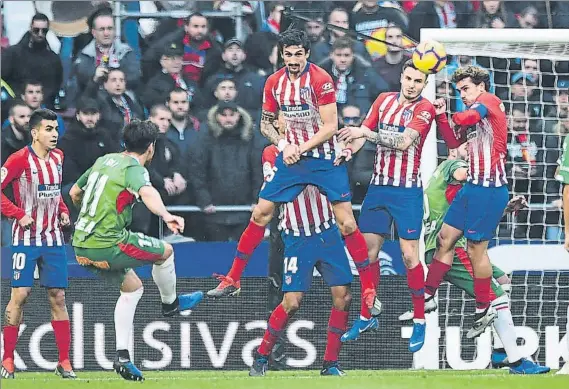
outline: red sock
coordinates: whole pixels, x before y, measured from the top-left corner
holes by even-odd
[[[379,261],[377,261],[370,264],[370,272],[372,272],[374,284],[377,290],[379,286],[380,274],[380,265]],[[364,299],[362,297],[361,301],[361,305],[360,316],[366,319],[371,319],[371,315],[366,303]]]
[[[55,321],[51,321],[51,323],[54,331],[55,339],[59,354],[59,363],[69,359],[69,353],[71,340],[70,327],[70,320],[63,320]]]
[[[491,277],[483,278],[478,278],[474,277],[474,289],[476,304],[476,309],[482,311],[489,307],[491,300],[490,296],[491,286]]]
[[[239,281],[242,274],[252,253],[261,242],[264,237],[265,230],[265,226],[260,226],[250,221],[247,227],[242,234],[238,243],[236,254],[231,268],[227,276],[231,278],[235,281]]]
[[[373,272],[370,266],[370,260],[369,262],[367,247],[365,239],[359,229],[357,229],[351,234],[345,236],[345,244],[354,262],[359,274],[362,292],[368,289],[375,289]]]
[[[327,343],[323,361],[337,361],[342,344],[340,340],[341,336],[346,332],[348,321],[348,311],[342,311],[332,308],[329,320],[327,334]]]
[[[268,356],[271,352],[274,345],[276,341],[280,336],[281,333],[284,329],[289,319],[288,315],[280,303],[275,309],[271,315],[268,322],[267,329],[264,334],[263,339],[258,349],[258,351],[261,355]]]
[[[17,343],[19,330],[19,325],[15,326],[4,326],[3,331],[3,335],[4,351],[3,360],[8,359],[6,358],[14,359],[14,352]]]
[[[425,283],[424,276],[424,271],[423,267],[420,262],[418,265],[411,269],[407,269],[407,279],[408,285],[411,295],[414,313],[414,319],[425,319],[424,298]]]
[[[434,296],[442,281],[447,272],[451,269],[451,265],[449,265],[440,261],[435,258],[434,257],[432,262],[429,266],[429,268],[425,284],[425,290],[429,295]]]

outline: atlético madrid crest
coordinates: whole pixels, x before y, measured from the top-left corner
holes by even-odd
[[[288,286],[289,285],[291,284],[292,280],[291,276],[287,275],[286,277],[285,275],[285,282]]]
[[[311,91],[309,87],[304,87],[300,89],[300,94],[301,98],[305,100],[309,100],[311,96]]]

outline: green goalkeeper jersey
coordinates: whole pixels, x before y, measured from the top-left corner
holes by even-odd
[[[565,184],[569,184],[569,151],[568,153],[569,145],[569,136],[566,136],[563,143],[563,149],[562,154],[558,161],[559,169],[555,179]]]
[[[425,233],[425,252],[436,249],[437,235],[442,227],[444,217],[450,207],[450,203],[447,199],[447,191],[450,185],[462,185],[462,183],[454,179],[453,175],[458,168],[468,168],[467,162],[462,160],[446,160],[437,167],[425,189],[424,219]],[[462,248],[466,248],[466,239],[462,236],[456,244],[456,247]]]
[[[79,215],[75,227],[72,243],[73,247],[90,248],[108,248],[116,245],[127,237],[127,228],[130,224],[132,219],[132,206],[138,197],[139,189],[146,185],[151,185],[148,171],[133,157],[125,154],[113,153],[98,158],[94,165],[79,178],[77,184],[84,192]]]

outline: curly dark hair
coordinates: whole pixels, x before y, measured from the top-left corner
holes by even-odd
[[[310,49],[310,41],[305,31],[297,29],[288,29],[280,34],[278,42],[279,52],[283,52],[284,48],[290,46],[300,46],[304,48],[307,53]]]
[[[123,130],[123,139],[126,150],[133,153],[144,154],[150,145],[154,143],[158,137],[159,131],[158,127],[152,122],[135,119],[125,126]]]
[[[451,80],[455,84],[465,79],[470,78],[472,82],[476,85],[483,83],[486,91],[490,91],[490,77],[489,72],[485,69],[479,66],[471,65],[462,68],[458,68],[453,74]]]

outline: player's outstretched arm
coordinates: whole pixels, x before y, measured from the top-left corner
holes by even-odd
[[[337,134],[338,128],[337,106],[335,102],[334,103],[326,104],[319,107],[319,111],[322,123],[317,133],[312,136],[311,138],[300,146],[301,155],[302,154],[317,147],[330,139]]]
[[[403,151],[407,150],[410,147],[416,142],[417,142],[420,136],[419,132],[411,128],[405,128],[404,133],[399,133],[391,131],[382,130],[378,130],[378,132],[374,132],[370,130],[365,132],[366,139],[373,143]]]
[[[138,193],[142,201],[152,213],[162,218],[170,230],[176,234],[178,233],[182,233],[184,229],[184,218],[170,214],[167,210],[158,191],[153,187],[149,185],[144,185],[139,189]]]
[[[72,201],[72,202],[76,208],[80,208],[84,192],[78,184],[77,183],[72,186],[72,187],[69,194]]]

